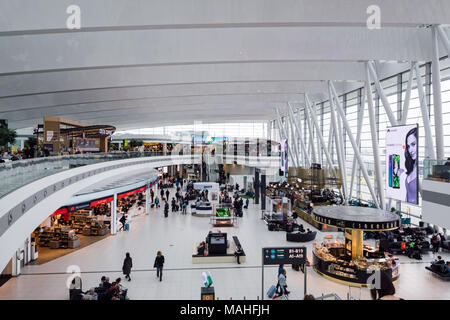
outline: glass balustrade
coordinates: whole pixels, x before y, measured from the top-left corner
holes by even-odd
[[[164,152],[155,152],[116,152],[106,153],[84,154],[70,155],[51,157],[37,158],[8,162],[0,164],[0,198],[13,191],[25,185],[37,180],[63,171],[82,166],[103,162],[133,158],[159,156],[164,156]],[[170,155],[169,151],[166,155]]]
[[[181,156],[187,153],[182,150],[173,151],[173,152],[148,151],[144,152],[116,152],[104,153],[82,154],[47,157],[30,159],[0,163],[0,198],[13,191],[34,181],[63,171],[82,166],[103,162],[133,158],[159,156],[167,156],[174,155]],[[278,157],[279,153],[274,152],[271,157]],[[267,155],[259,155],[263,157]]]
[[[450,183],[450,160],[432,160],[424,159],[424,180],[430,180]]]

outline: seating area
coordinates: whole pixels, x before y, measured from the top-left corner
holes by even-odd
[[[380,248],[384,251],[386,251],[392,254],[402,254],[415,259],[421,260],[421,255],[432,250],[430,234],[431,236],[433,233],[433,229],[428,227],[419,227],[415,228],[408,227],[402,228],[393,231],[379,232],[374,233],[370,232],[365,232],[365,239],[375,239],[380,241]],[[441,243],[440,247],[447,250],[449,249],[450,241],[446,239],[444,235],[441,235]]]
[[[449,261],[446,262],[439,256],[437,260],[433,262],[430,266],[427,266],[424,268],[430,271],[436,276],[445,281],[450,281],[450,273],[448,270],[448,266],[450,263]]]
[[[286,240],[290,242],[308,242],[314,240],[317,232],[315,230],[314,232],[310,231],[311,232],[296,232],[286,233]]]
[[[69,300],[97,300],[101,301],[116,300],[129,300],[127,293],[128,293],[128,289],[121,284],[122,280],[121,278],[117,278],[115,282],[109,283],[109,277],[103,276],[100,283],[97,287],[93,287],[86,291],[82,291],[82,283],[80,277],[75,277],[72,282],[71,288],[69,290]]]

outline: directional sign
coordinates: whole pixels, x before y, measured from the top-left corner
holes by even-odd
[[[263,248],[263,264],[266,265],[291,264],[305,264],[307,256],[306,253],[306,247],[292,247],[288,248]]]

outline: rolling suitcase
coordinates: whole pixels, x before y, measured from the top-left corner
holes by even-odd
[[[276,291],[276,286],[272,285],[269,289],[267,293],[268,297],[271,298],[275,295]]]
[[[127,222],[124,227],[124,231],[129,231],[129,225]]]

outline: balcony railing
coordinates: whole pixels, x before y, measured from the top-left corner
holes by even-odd
[[[113,152],[109,153],[81,154],[50,157],[36,158],[9,162],[0,164],[0,198],[21,187],[32,182],[40,179],[63,171],[82,166],[103,162],[126,159],[146,157],[170,155],[170,153],[156,152]]]
[[[424,180],[428,180],[444,182],[450,183],[450,160],[432,160],[424,159]]]

